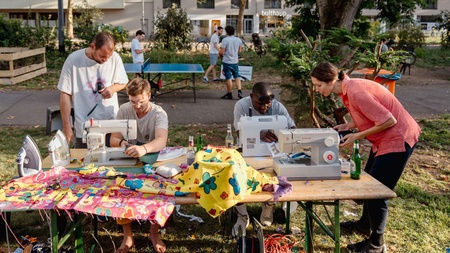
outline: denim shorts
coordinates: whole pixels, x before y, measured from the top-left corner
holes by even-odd
[[[228,80],[232,78],[233,76],[236,80],[236,78],[240,78],[239,70],[238,65],[239,64],[231,64],[223,63],[223,73],[225,77],[226,80]]]
[[[218,54],[210,54],[210,65],[214,65],[213,66],[217,65],[218,59]]]

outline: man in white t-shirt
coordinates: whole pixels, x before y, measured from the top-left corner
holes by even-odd
[[[99,120],[115,119],[119,106],[117,92],[125,88],[128,82],[128,78],[121,57],[114,51],[115,47],[115,38],[108,32],[101,32],[95,36],[89,48],[81,49],[70,54],[67,58],[63,66],[58,84],[58,88],[61,92],[60,97],[60,110],[62,122],[62,130],[70,144],[73,138],[75,148],[86,148],[86,144],[82,142],[83,124],[87,119],[92,118]],[[73,132],[70,117],[72,104],[73,105],[75,120],[75,137]]]
[[[216,67],[218,60],[219,53],[220,47],[219,42],[220,44],[220,38],[219,38],[223,31],[223,27],[219,26],[217,28],[211,37],[210,44],[210,53],[209,51],[210,59],[210,65],[202,79],[203,82],[208,83],[209,81],[208,77],[207,77],[210,72],[212,71],[213,79],[213,81],[218,81],[221,79],[217,78],[216,71]]]
[[[133,63],[138,64],[143,64],[144,62],[144,53],[151,49],[147,47],[146,48],[142,48],[139,42],[145,38],[145,34],[142,30],[138,30],[136,33],[135,38],[132,40],[131,45],[131,49],[133,61]],[[139,73],[137,73],[136,72],[135,77],[139,77]]]
[[[127,86],[127,91],[129,102],[121,105],[116,119],[137,119],[137,143],[128,143],[123,137],[121,133],[112,133],[110,140],[111,146],[120,146],[124,147],[129,146],[125,151],[128,156],[141,159],[147,156],[151,157],[154,155],[153,161],[148,163],[156,162],[157,153],[166,146],[168,135],[168,118],[166,112],[159,106],[150,102],[151,91],[150,90],[150,84],[147,80],[139,78],[134,78]],[[117,223],[123,226],[124,238],[120,247],[118,248],[117,253],[126,253],[134,244],[131,222],[129,219],[118,219]],[[156,252],[165,252],[166,248],[158,233],[160,225],[156,224],[152,224],[150,229],[149,240],[151,241]]]

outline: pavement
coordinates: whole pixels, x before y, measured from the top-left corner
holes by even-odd
[[[157,97],[154,102],[162,107],[167,112],[170,124],[225,124],[233,122],[233,111],[234,105],[237,100],[237,90],[233,91],[234,100],[219,99],[225,92],[222,90],[197,90],[197,102],[193,103],[193,98],[192,91],[186,90],[181,90],[171,93],[162,95]],[[0,126],[19,126],[23,127],[34,126],[46,126],[47,108],[59,105],[59,91],[36,91],[25,90],[23,91],[8,91],[0,92]],[[396,96],[413,117],[420,118],[448,113],[450,109],[450,84],[447,82],[442,84],[423,86],[396,86]],[[119,97],[120,104],[127,101],[127,96],[120,92]],[[427,89],[426,94],[433,94],[433,96],[424,96],[423,89]],[[244,96],[248,96],[250,92],[249,90],[243,90]],[[275,95],[278,99],[280,90],[274,90]]]
[[[234,105],[237,101],[237,90],[233,91],[234,100],[220,99],[226,92],[222,90],[197,90],[197,98],[195,104],[191,90],[181,90],[156,97],[153,101],[162,107],[167,112],[170,124],[222,124],[233,123],[233,111]],[[23,91],[8,91],[0,92],[0,126],[19,126],[23,127],[34,126],[46,126],[47,120],[47,107],[59,106],[59,91],[35,91],[25,90]],[[129,100],[124,93],[119,93],[119,103],[121,104]],[[250,93],[250,90],[243,90],[243,95],[247,97]],[[274,90],[276,97],[278,93]]]

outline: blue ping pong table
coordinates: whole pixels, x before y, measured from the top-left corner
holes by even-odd
[[[196,103],[195,76],[195,74],[200,73],[205,73],[201,65],[202,64],[183,64],[161,63],[156,64],[150,63],[149,58],[142,64],[124,63],[124,66],[127,73],[136,73],[141,74],[144,79],[146,75],[148,80],[152,85],[152,96],[158,96],[162,95],[182,89],[187,88],[192,88],[193,93],[194,97],[194,103]],[[177,88],[163,92],[159,92],[160,86],[156,83],[161,83],[160,81],[163,74],[168,74],[166,73],[192,74],[192,77],[179,80],[169,83],[165,84],[165,86],[184,81],[191,81],[193,85],[187,85],[187,82],[185,86]],[[152,79],[150,76],[150,74],[156,74]],[[153,82],[157,77],[159,82]]]

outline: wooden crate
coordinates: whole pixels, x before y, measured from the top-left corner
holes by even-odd
[[[0,84],[13,85],[35,77],[47,72],[45,56],[45,48],[30,49],[26,48],[10,48],[0,47],[0,61],[5,61],[9,63],[9,70],[0,70]],[[20,61],[23,59],[31,56],[40,55],[41,53],[43,56],[43,60],[42,62],[24,66],[14,69],[14,61]]]

